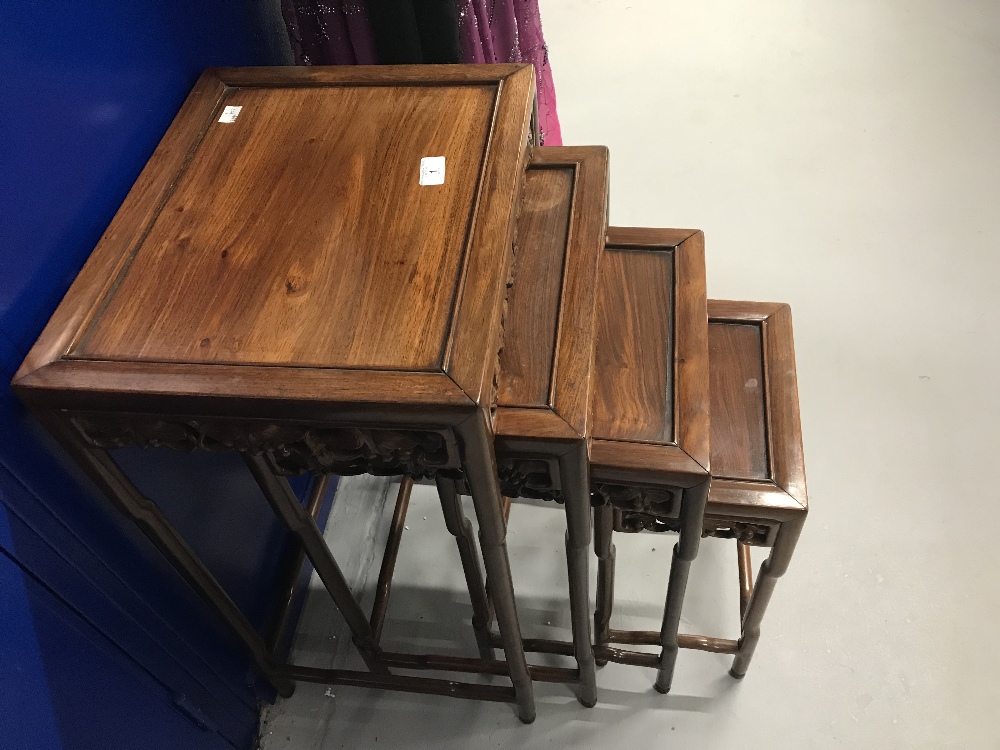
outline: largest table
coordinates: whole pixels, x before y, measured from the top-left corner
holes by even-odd
[[[254,68],[209,70],[202,76],[107,230],[13,380],[14,388],[120,510],[129,515],[250,650],[257,664],[282,695],[300,678],[515,701],[524,722],[534,718],[533,696],[516,616],[494,458],[491,420],[505,289],[511,261],[511,240],[532,132],[533,76],[529,65],[350,68]],[[306,472],[464,477],[471,491],[506,659],[512,687],[474,685],[390,674],[388,661],[312,518],[290,490],[284,475]],[[349,624],[369,672],[308,669],[280,663],[254,628],[153,502],[141,495],[107,451],[127,444],[241,452],[275,512],[299,540]]]

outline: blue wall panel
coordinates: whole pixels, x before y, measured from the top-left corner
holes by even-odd
[[[8,388],[9,379],[84,262],[201,71],[212,65],[280,64],[288,61],[275,4],[266,0],[159,0],[103,1],[22,0],[0,3],[0,262],[0,564],[0,600],[5,608],[0,675],[0,706],[17,706],[19,720],[46,740],[28,747],[116,747],[153,747],[143,725],[181,732],[163,747],[249,746],[254,735],[261,687],[245,655],[147,541],[100,498],[25,413]],[[287,541],[238,461],[228,457],[126,452],[118,458],[140,486],[159,502],[257,624],[266,622],[275,603],[276,564]],[[215,729],[199,729],[172,706],[178,700]],[[88,725],[119,724],[119,734],[101,735]],[[1,710],[0,747],[19,747],[3,740],[8,711]]]
[[[0,660],[0,677],[6,688],[0,692],[0,746],[8,750],[139,750],[233,750],[233,746],[209,725],[199,726],[178,709],[174,695],[140,669],[122,652],[68,610],[57,597],[0,551],[0,637],[11,646],[9,659]]]

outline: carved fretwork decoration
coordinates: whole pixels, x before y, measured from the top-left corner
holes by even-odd
[[[771,538],[772,527],[765,523],[759,523],[746,521],[736,522],[723,519],[706,518],[702,535],[725,539],[735,539],[746,544],[757,546],[767,546],[774,542]]]
[[[765,523],[706,518],[704,522],[702,536],[726,539],[734,539],[753,546],[768,546],[773,543],[771,536],[772,527]],[[660,532],[677,532],[679,528],[679,518],[661,518],[644,512],[620,510],[615,510],[613,527],[616,532],[634,533],[643,531]]]
[[[592,505],[601,506],[609,503],[617,510],[648,514],[663,519],[676,517],[679,511],[678,492],[666,488],[623,485],[600,483],[592,487]]]
[[[505,496],[549,500],[564,503],[563,492],[556,487],[549,462],[540,459],[518,458],[509,458],[498,461],[498,473],[502,492]]]
[[[291,475],[309,472],[314,473],[396,475],[405,474],[415,477],[433,477],[440,473],[455,477],[459,475],[445,436],[440,432],[358,428],[309,427],[290,424],[270,424],[258,421],[164,420],[148,415],[89,414],[72,416],[73,423],[89,443],[99,448],[112,449],[134,444],[140,447],[164,447],[186,451],[202,449],[214,452],[241,451],[265,455],[276,473]]]
[[[635,533],[645,531],[659,532],[678,531],[679,520],[659,518],[650,514],[641,512],[615,510],[613,527],[615,532]]]

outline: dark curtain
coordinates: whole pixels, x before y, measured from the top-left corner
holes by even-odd
[[[491,63],[530,62],[535,68],[542,145],[558,145],[562,143],[551,71],[543,35],[537,0],[356,0],[282,0],[282,9],[297,64],[318,64]]]

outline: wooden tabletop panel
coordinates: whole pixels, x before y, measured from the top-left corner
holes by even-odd
[[[84,358],[204,363],[265,364],[429,370],[440,367],[474,200],[482,170],[496,91],[496,86],[409,87],[238,89],[225,99],[224,106],[242,106],[235,123],[212,122],[174,190],[120,277],[112,294],[72,353]],[[445,156],[446,178],[443,185],[419,185],[421,157]]]
[[[771,517],[781,513],[793,517],[806,509],[808,504],[790,307],[780,303],[712,300],[708,302],[711,373],[712,443],[711,448],[713,480],[708,512],[717,516],[736,515]]]
[[[711,321],[708,328],[711,401],[711,458],[714,477],[763,480],[769,477],[766,436],[762,331],[759,324]]]
[[[609,228],[602,265],[597,306],[597,337],[593,391],[591,399],[592,473],[598,478],[639,481],[676,481],[680,487],[703,480],[708,474],[710,433],[706,298],[703,233],[694,230],[627,228]]]
[[[16,377],[18,388],[92,393],[95,363],[120,364],[123,373],[140,366],[146,394],[251,398],[256,388],[228,394],[225,384],[240,381],[226,367],[267,367],[267,390],[306,400],[324,399],[322,385],[303,389],[294,369],[328,370],[346,400],[373,403],[383,399],[370,372],[389,371],[413,378],[442,374],[474,404],[491,394],[516,214],[528,153],[534,86],[530,65],[409,66],[213,69],[202,77]],[[444,157],[444,179],[427,178],[425,158]],[[184,379],[183,370],[205,367],[197,378]],[[58,364],[44,376],[38,370]]]
[[[673,291],[674,281],[672,248],[661,252],[634,251],[608,246],[604,257],[599,302],[598,346],[596,352],[596,381],[592,410],[592,435],[599,439],[668,443],[673,440]]]
[[[551,147],[534,149],[527,173],[516,238],[515,271],[507,302],[508,308],[498,382],[497,434],[533,435],[540,438],[555,435],[585,437],[595,335],[594,326],[598,272],[607,224],[608,153],[605,147]]]

